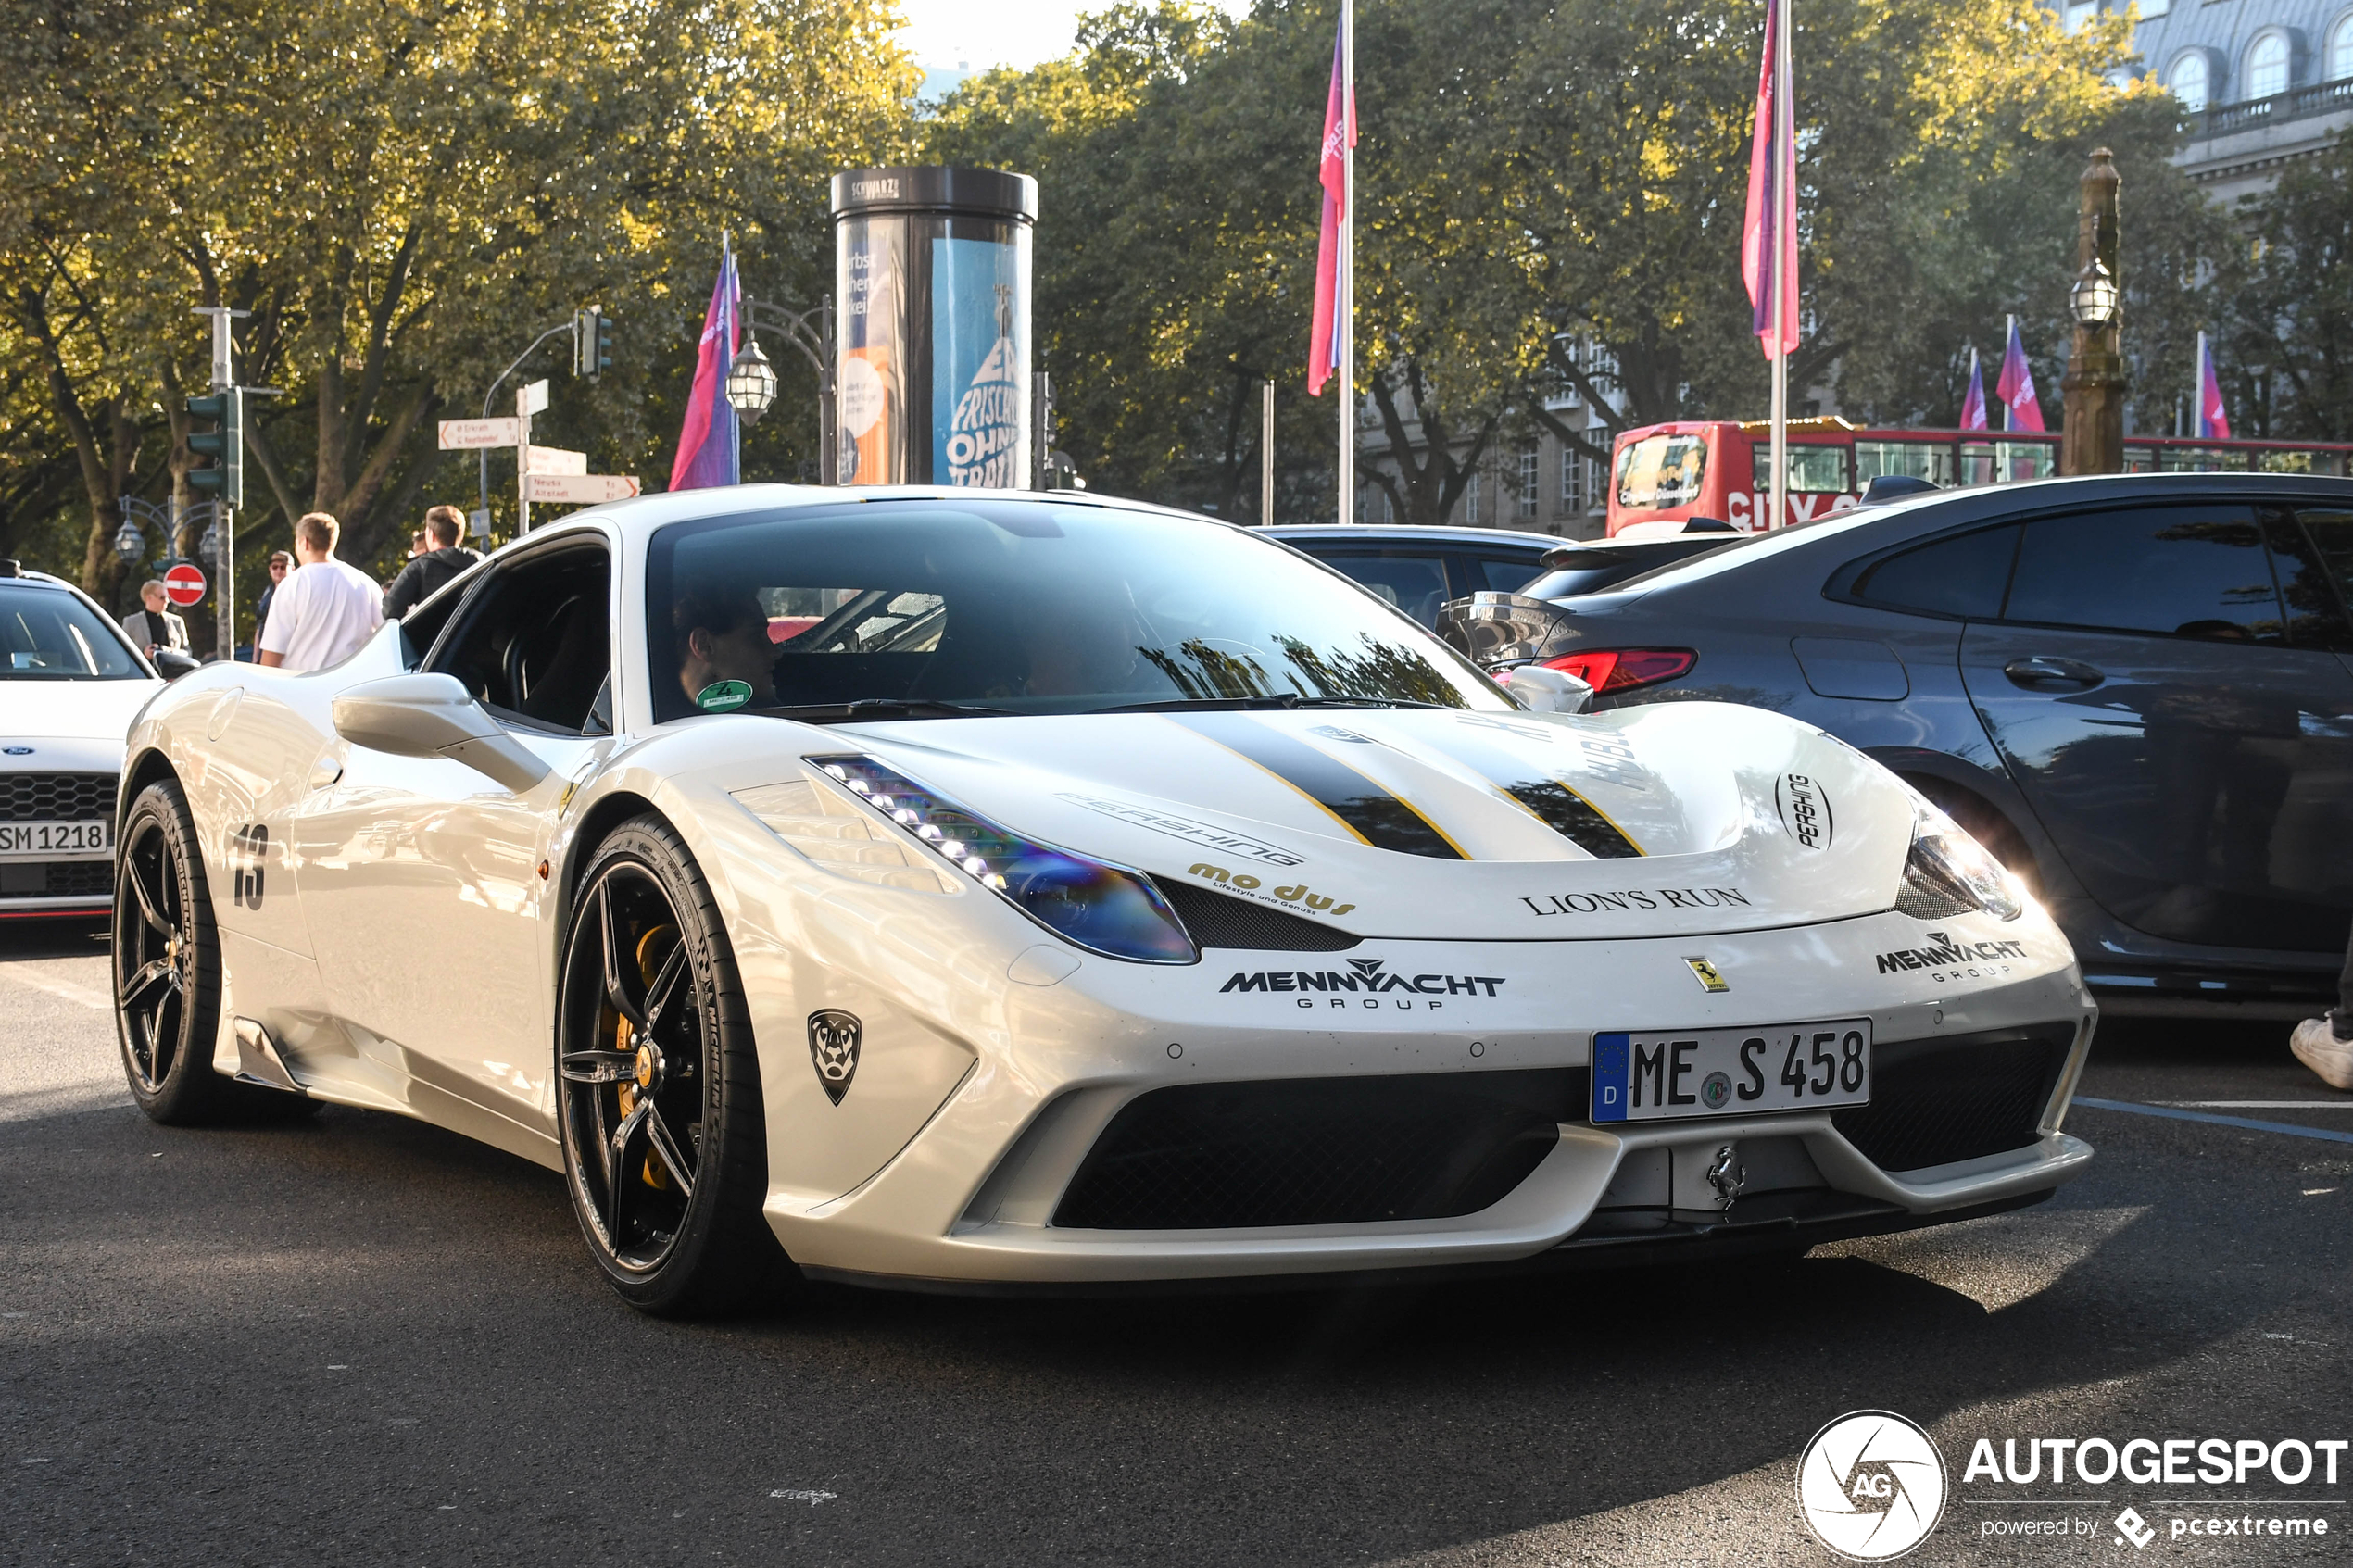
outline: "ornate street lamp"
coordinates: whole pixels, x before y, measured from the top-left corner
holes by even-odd
[[[2109,149],[2098,148],[2081,178],[2079,207],[2079,272],[2069,299],[2075,323],[2067,372],[2061,383],[2066,397],[2059,472],[2070,475],[2122,472],[2122,406],[2127,386],[2121,352],[2119,246],[2119,178]]]
[[[756,423],[775,400],[779,384],[774,368],[747,326],[747,341],[729,368],[724,383],[725,395],[740,419],[747,424]]]
[[[774,368],[757,342],[756,327],[761,325],[784,333],[812,364],[819,383],[818,436],[819,483],[835,484],[839,462],[835,433],[836,397],[832,305],[830,295],[811,310],[794,311],[746,295],[740,299],[739,312],[746,328],[746,342],[730,366],[724,383],[725,395],[745,423],[753,423],[774,404],[780,385]]]
[[[2070,309],[2076,320],[2085,327],[2095,329],[2104,328],[2118,318],[2119,293],[2115,281],[2096,255],[2080,274],[2070,293]]]
[[[116,536],[114,543],[116,552],[127,570],[135,566],[144,559],[147,550],[147,541],[144,531],[134,522],[126,518]]]

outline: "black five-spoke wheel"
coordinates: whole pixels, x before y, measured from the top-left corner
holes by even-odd
[[[144,788],[126,815],[119,848],[112,945],[118,1035],[135,1101],[153,1120],[172,1124],[198,1124],[221,1119],[245,1101],[233,1084],[211,1069],[220,1008],[220,961],[206,876],[187,806],[177,784],[166,780]]]
[[[686,1315],[732,1308],[774,1276],[781,1255],[758,1211],[765,1183],[759,1084],[739,981],[707,886],[675,832],[657,819],[640,817],[608,838],[581,879],[563,963],[558,1028],[560,1124],[569,1184],[591,1251],[622,1295],[648,1311]]]

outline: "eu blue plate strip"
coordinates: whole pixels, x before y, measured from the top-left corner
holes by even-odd
[[[2071,1104],[2097,1109],[2274,1133],[2353,1145],[2353,1135],[2331,1130],[2076,1096]]]
[[[1629,1033],[1597,1033],[1594,1038],[1592,1073],[1590,1078],[1592,1092],[1591,1110],[1592,1122],[1598,1124],[1626,1122],[1628,1108],[1629,1036]]]

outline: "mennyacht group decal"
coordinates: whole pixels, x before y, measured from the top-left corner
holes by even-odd
[[[1795,1502],[1806,1527],[1835,1557],[1881,1562],[1907,1555],[1934,1537],[2001,1547],[2001,1562],[2020,1561],[2020,1547],[2045,1543],[2058,1561],[2130,1558],[2176,1546],[2219,1547],[2233,1561],[2305,1560],[2347,1530],[2348,1437],[2323,1436],[2000,1432],[1946,1439],[1956,1455],[1968,1447],[1957,1473],[1928,1429],[1897,1412],[1866,1409],[1837,1417],[1819,1429],[1799,1456]]]

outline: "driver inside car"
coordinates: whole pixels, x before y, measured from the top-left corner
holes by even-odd
[[[706,708],[705,696],[728,682],[738,682],[749,687],[749,703],[764,704],[774,701],[776,650],[770,637],[770,619],[757,596],[749,591],[701,590],[683,593],[676,602],[672,621],[677,632],[681,684],[690,701]],[[724,701],[724,708],[745,706],[741,701]]]

